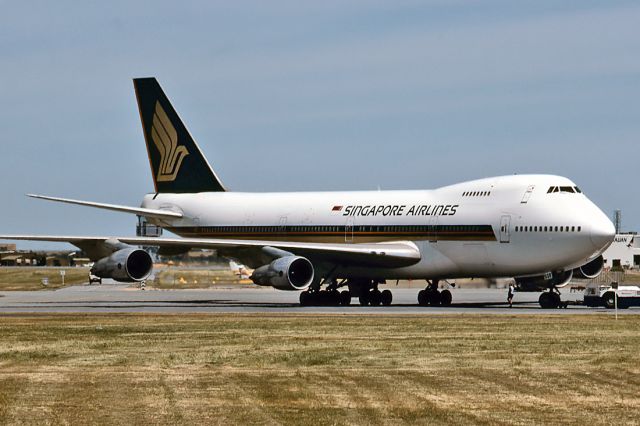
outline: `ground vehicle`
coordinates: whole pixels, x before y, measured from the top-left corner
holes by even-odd
[[[595,283],[589,283],[586,287],[584,293],[584,305],[593,307],[603,306],[612,310],[615,306],[616,290],[618,300],[617,304],[619,308],[624,309],[633,306],[640,306],[640,286],[634,285],[622,286],[618,286],[617,291],[614,283],[606,285]]]

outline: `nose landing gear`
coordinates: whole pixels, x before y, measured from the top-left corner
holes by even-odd
[[[542,309],[548,309],[567,308],[569,302],[562,301],[560,296],[560,292],[555,286],[551,286],[549,290],[542,293],[539,298],[539,304]]]

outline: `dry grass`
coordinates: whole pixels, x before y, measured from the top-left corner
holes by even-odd
[[[0,327],[0,423],[127,424],[534,424],[546,423],[595,424],[637,423],[640,416],[639,316],[625,316],[616,322],[609,316],[465,316],[235,315],[11,315],[3,317]]]
[[[32,267],[0,267],[0,291],[25,291],[38,290],[57,289],[63,287],[60,271],[65,270],[64,286],[75,285],[88,282],[89,276],[89,268],[78,268],[74,267],[64,268]],[[48,285],[44,286],[41,279],[48,278]]]
[[[182,289],[209,288],[219,284],[229,285],[230,284],[251,284],[251,282],[246,280],[242,283],[233,271],[229,270],[195,269],[168,268],[157,272],[154,279],[146,282],[146,286],[161,289]]]

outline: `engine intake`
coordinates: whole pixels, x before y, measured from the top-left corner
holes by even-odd
[[[574,270],[577,277],[581,278],[592,279],[598,277],[602,271],[604,267],[604,259],[602,255],[601,255],[590,262]]]
[[[262,266],[256,269],[253,273],[250,278],[255,284],[262,286],[271,286],[278,289],[292,291],[299,290],[303,290],[309,287],[313,280],[314,276],[314,269],[312,264],[308,259],[298,256],[287,256],[274,260],[271,264]]]
[[[138,282],[147,279],[151,273],[153,268],[153,262],[151,256],[145,250],[132,248],[118,250],[111,255],[96,262],[90,271],[92,275],[102,278],[110,278],[120,282]]]

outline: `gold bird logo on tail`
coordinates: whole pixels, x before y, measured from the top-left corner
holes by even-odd
[[[158,182],[171,182],[175,180],[184,159],[189,153],[186,147],[182,145],[178,146],[178,142],[177,133],[159,102],[156,102],[151,131],[152,140],[160,152],[160,161],[156,178]]]

